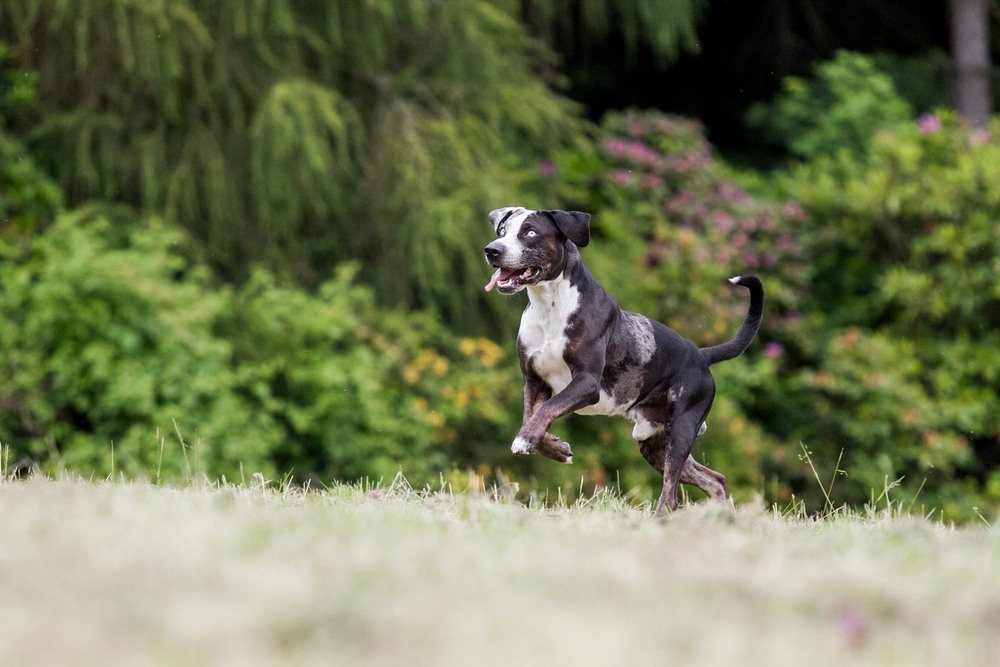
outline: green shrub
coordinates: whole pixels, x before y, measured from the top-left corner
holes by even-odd
[[[3,331],[0,365],[11,380],[0,391],[5,408],[0,415],[0,440],[12,447],[14,454],[83,472],[107,473],[111,468],[111,447],[113,442],[119,467],[169,476],[185,468],[201,467],[215,475],[237,476],[239,461],[252,470],[267,469],[267,445],[277,437],[276,429],[260,419],[228,389],[236,378],[229,367],[230,345],[214,333],[215,323],[229,305],[229,292],[213,290],[207,272],[185,260],[175,248],[184,242],[181,233],[153,219],[120,227],[97,211],[86,210],[61,215],[51,228],[27,242],[2,246],[3,261],[0,265],[0,327]],[[189,452],[181,451],[174,430],[196,447]],[[160,460],[164,437],[171,441],[170,451]]]
[[[8,129],[10,123],[31,114],[35,106],[35,78],[28,73],[16,69],[9,48],[0,41],[0,235],[6,237],[34,230],[52,220],[61,203],[62,195],[58,188],[36,165],[24,146],[12,136]]]
[[[113,469],[165,479],[198,472],[233,479],[254,471],[320,480],[391,477],[402,468],[415,481],[429,481],[453,463],[473,466],[506,450],[506,438],[517,430],[519,391],[512,367],[498,368],[504,354],[490,340],[456,337],[430,315],[378,309],[371,289],[355,283],[356,266],[344,266],[314,294],[280,285],[274,277],[260,270],[239,290],[217,287],[207,269],[190,258],[190,243],[181,231],[154,218],[136,222],[128,212],[91,208],[61,215],[49,230],[0,246],[0,365],[12,380],[0,387],[0,442],[11,447],[14,460],[33,460],[46,468],[104,475]]]
[[[948,112],[893,124],[891,114],[865,130],[825,134],[826,147],[814,159],[773,175],[736,174],[715,158],[695,122],[633,111],[607,117],[590,148],[557,157],[554,165],[563,199],[594,211],[594,243],[584,251],[589,265],[624,307],[653,315],[704,346],[729,336],[743,315],[746,297],[719,286],[721,277],[754,270],[763,276],[769,299],[759,340],[744,357],[714,368],[720,390],[707,432],[695,451],[729,475],[738,499],[756,490],[778,504],[801,498],[814,510],[827,502],[810,466],[834,483],[833,502],[865,503],[902,478],[892,497],[942,511],[949,518],[966,520],[998,502],[1000,416],[1000,302],[996,276],[1000,261],[995,221],[1000,218],[1000,149],[993,135],[971,132]],[[615,445],[598,453],[596,460],[627,471],[629,483],[651,488],[657,480],[639,473],[626,431],[613,428],[601,437]],[[904,109],[891,101],[892,90],[874,88],[888,109]],[[602,420],[573,428],[605,430]]]
[[[952,517],[970,518],[973,506],[997,502],[996,486],[987,483],[1000,463],[995,449],[1000,433],[1000,293],[996,277],[1000,261],[1000,238],[995,229],[1000,213],[1000,146],[994,137],[1000,128],[994,121],[993,134],[970,131],[951,112],[878,132],[864,160],[844,152],[803,164],[781,178],[787,193],[801,200],[811,225],[808,240],[813,300],[803,337],[789,341],[801,358],[801,369],[789,377],[788,394],[798,398],[787,403],[779,393],[771,407],[778,434],[803,440],[830,460],[842,447],[849,472],[844,494],[856,502],[883,478],[905,478],[897,494],[914,498],[920,488],[921,501],[947,510]]]
[[[786,147],[795,156],[806,159],[842,151],[862,155],[867,151],[869,140],[877,129],[892,126],[912,118],[912,109],[896,92],[891,77],[877,68],[870,57],[840,50],[833,60],[817,65],[814,79],[787,77],[783,82],[782,92],[772,104],[753,107],[749,115],[749,125],[763,129],[776,142]]]
[[[518,403],[518,389],[513,374],[496,368],[503,355],[494,343],[481,339],[458,339],[429,315],[379,310],[370,289],[354,284],[355,265],[346,265],[315,294],[278,285],[273,277],[259,270],[235,295],[231,313],[225,318],[224,335],[234,344],[235,388],[258,412],[281,427],[282,433],[270,454],[279,469],[322,480],[391,477],[402,467],[410,478],[426,481],[457,460],[473,465],[481,454],[505,447],[502,432],[516,430],[516,417],[510,409]]]
[[[0,3],[0,36],[22,62],[31,62],[38,82],[38,119],[21,128],[37,163],[58,182],[73,207],[94,199],[124,203],[183,226],[207,251],[206,258],[226,277],[244,281],[255,263],[291,271],[301,284],[316,287],[340,261],[361,260],[361,274],[386,304],[414,308],[433,307],[465,332],[479,332],[502,316],[487,298],[456,298],[448,282],[477,283],[479,267],[469,226],[485,211],[516,198],[538,157],[578,137],[581,124],[578,109],[536,74],[551,56],[518,21],[519,5],[491,0],[354,0],[331,2],[256,0],[235,3],[176,0],[172,2],[21,0]],[[653,42],[670,42],[666,32]]]

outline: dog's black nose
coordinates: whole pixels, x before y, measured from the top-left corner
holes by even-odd
[[[495,242],[485,245],[484,252],[488,259],[493,260],[497,259],[501,253],[501,249],[497,248],[494,244]]]

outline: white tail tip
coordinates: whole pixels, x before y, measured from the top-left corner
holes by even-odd
[[[742,276],[735,276],[730,278],[729,277],[728,281],[733,284],[737,284],[741,277]]]

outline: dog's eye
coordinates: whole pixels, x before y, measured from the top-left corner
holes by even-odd
[[[504,236],[506,231],[506,226],[504,225],[500,225],[502,226],[498,227],[497,232],[498,237],[500,237]]]
[[[537,236],[537,232],[534,230],[530,229],[526,231],[525,236],[531,238],[529,237],[533,237]]]

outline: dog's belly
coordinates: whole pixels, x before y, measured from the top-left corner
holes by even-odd
[[[576,411],[577,414],[586,415],[596,415],[619,416],[626,415],[628,408],[628,404],[621,404],[616,401],[614,395],[608,393],[601,388],[599,401],[595,404],[580,409]]]

